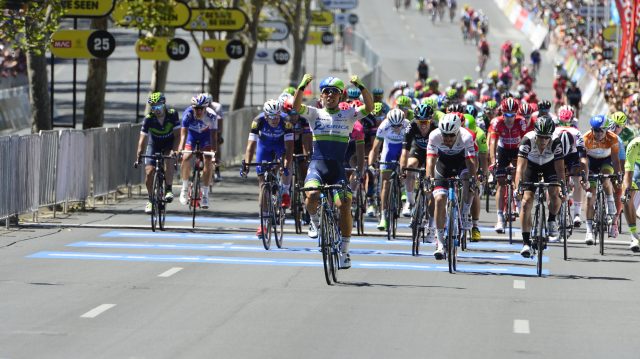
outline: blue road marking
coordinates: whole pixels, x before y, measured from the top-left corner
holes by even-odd
[[[100,235],[101,237],[112,238],[140,238],[157,239],[161,238],[172,239],[189,239],[212,240],[238,240],[242,241],[246,240],[253,241],[259,240],[254,234],[236,234],[222,233],[216,234],[171,232],[125,231],[111,231]],[[384,237],[365,237],[359,236],[351,238],[351,243],[360,244],[391,245],[409,246],[413,243],[408,239],[400,239],[389,241]],[[510,250],[519,251],[521,248],[521,244],[512,244],[486,241],[488,242],[484,242],[468,243],[468,249],[489,250]],[[318,243],[318,239],[313,239],[303,235],[285,234],[284,243],[291,242],[307,242]],[[420,245],[433,247],[432,242]]]
[[[205,256],[177,255],[149,255],[118,253],[94,253],[41,251],[28,256],[26,258],[58,259],[102,260],[113,261],[154,262],[180,262],[203,263],[230,264],[257,265],[290,266],[317,267],[323,266],[321,260],[262,258],[223,257]],[[423,271],[438,271],[443,272],[448,271],[447,265],[435,265],[423,263],[383,262],[371,262],[357,261],[353,259],[351,268],[374,269],[383,269]],[[456,266],[460,272],[514,275],[537,276],[535,268],[465,265]],[[549,275],[549,270],[543,270],[543,275]]]
[[[82,241],[68,244],[66,245],[70,247],[91,248],[145,249],[191,250],[212,251],[249,252],[266,252],[262,246],[245,246],[229,244],[168,243],[143,243]],[[476,253],[465,251],[466,252],[458,251],[458,258],[463,259],[477,259],[524,262],[529,262],[532,260],[524,258],[518,254],[500,253]],[[373,256],[393,256],[412,257],[410,251],[385,250],[373,249],[351,248],[350,252],[354,255]],[[289,247],[281,249],[273,247],[269,252],[280,253],[290,253],[315,254],[319,253],[318,247]],[[432,257],[430,253],[421,255],[420,257]],[[542,262],[548,262],[548,257],[544,256]]]

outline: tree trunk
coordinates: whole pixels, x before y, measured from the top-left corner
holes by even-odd
[[[264,4],[264,0],[256,0],[252,2],[253,7],[253,11],[250,15],[248,24],[249,28],[248,33],[250,37],[247,52],[245,56],[242,60],[241,68],[235,85],[234,94],[231,110],[236,110],[244,107],[247,89],[247,85],[251,71],[254,57],[257,50],[258,42],[258,26],[260,21],[259,16],[262,8]]]
[[[227,66],[231,62],[228,60],[214,60],[212,72],[209,75],[208,88],[213,100],[219,102],[221,91],[222,82],[223,76]]]
[[[302,15],[302,10],[304,10],[304,19],[309,19],[311,16],[310,0],[304,0],[304,7],[303,7],[302,2],[303,0],[297,0],[292,29],[291,34],[293,42],[293,62],[289,78],[290,80],[290,85],[295,87],[302,77],[304,52],[306,47],[306,42],[310,26],[310,21],[305,21],[304,28],[301,29]]]
[[[84,108],[83,129],[102,127],[104,124],[104,119],[105,97],[107,77],[107,59],[94,58],[89,60],[88,72],[86,86],[86,92]],[[106,30],[108,24],[107,17],[97,18],[91,20],[91,29]]]
[[[164,92],[166,88],[167,79],[168,75],[168,71],[170,62],[166,61],[154,61],[150,87],[151,92]],[[142,100],[145,105],[144,115],[150,111],[150,106],[147,102],[145,94],[141,94]]]
[[[27,58],[29,85],[30,104],[32,111],[32,133],[37,133],[42,130],[52,130],[52,118],[49,93],[48,89],[47,66],[46,53],[44,48],[39,56],[32,50],[27,51]]]

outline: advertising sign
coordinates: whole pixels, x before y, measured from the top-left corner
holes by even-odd
[[[188,23],[184,28],[190,31],[203,31],[207,30],[214,31],[235,31],[243,29],[247,22],[247,17],[245,13],[239,9],[231,8],[218,8],[214,9],[192,9],[190,21]]]
[[[191,16],[191,10],[185,3],[177,1],[171,1],[170,6],[167,7],[170,12],[166,17],[164,17],[160,23],[162,26],[173,27],[180,27],[184,26],[188,23]],[[135,27],[144,20],[139,17],[137,17],[133,14],[130,14],[130,8],[128,5],[127,1],[119,1],[111,15],[113,20],[117,25],[125,27]]]
[[[246,52],[244,44],[238,40],[225,40],[209,39],[202,42],[199,49],[202,57],[210,59],[218,59],[222,60],[237,59],[243,57]]]
[[[284,41],[289,35],[290,31],[288,25],[283,21],[262,21],[259,26],[263,28],[271,30],[270,37],[266,40],[271,41]]]
[[[285,65],[290,60],[290,55],[287,49],[281,48],[262,48],[257,50],[254,60],[254,64],[261,64],[268,65],[272,64]]]
[[[356,8],[358,4],[358,0],[322,0],[322,4],[324,8],[331,9],[337,9],[348,10]]]
[[[51,38],[50,48],[54,56],[62,58],[75,59],[107,58],[114,50],[116,45],[114,37],[106,31],[102,30],[62,30],[54,33]]]
[[[333,14],[329,11],[312,11],[311,14],[311,25],[314,26],[329,26],[334,23],[334,19]]]
[[[138,57],[143,60],[170,61],[171,59],[167,50],[167,46],[171,38],[167,37],[153,37],[153,41],[149,42],[150,38],[144,39],[138,39],[135,44],[135,50]]]
[[[59,2],[63,9],[65,17],[102,17],[108,15],[113,9],[115,0],[63,0]]]

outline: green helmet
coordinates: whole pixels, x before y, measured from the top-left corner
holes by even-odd
[[[396,101],[397,106],[406,108],[410,107],[412,102],[410,98],[407,96],[401,95],[403,96],[399,96]]]
[[[476,120],[472,115],[468,114],[464,114],[465,121],[465,125],[464,127],[468,128],[470,130],[475,132],[476,128]]]
[[[149,104],[156,103],[160,103],[164,104],[166,101],[164,94],[161,92],[154,92],[150,94],[148,98],[148,102]]]
[[[429,97],[422,99],[421,103],[424,104],[428,105],[435,109],[439,108],[438,107],[437,98]]]
[[[619,127],[623,127],[626,126],[627,122],[627,116],[625,113],[621,111],[616,111],[618,112],[615,112],[609,116],[608,115],[608,120],[612,121],[614,123]]]
[[[470,76],[464,76],[463,81],[466,82],[472,82],[473,80],[474,79]]]
[[[446,92],[446,96],[448,99],[452,99],[457,97],[458,95],[458,93],[456,89],[450,89]]]
[[[485,109],[489,110],[493,110],[497,108],[497,101],[495,100],[490,100],[484,103],[486,104],[484,105]]]
[[[287,93],[291,95],[294,95],[296,90],[294,87],[288,87],[283,90],[283,93]]]
[[[344,91],[345,87],[344,82],[340,79],[336,77],[331,77],[331,76],[322,80],[319,86],[321,92],[326,88],[331,87],[336,88],[341,91]]]

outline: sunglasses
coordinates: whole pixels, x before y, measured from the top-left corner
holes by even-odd
[[[280,118],[279,115],[265,115],[265,118],[269,120],[275,120]]]
[[[418,124],[423,125],[425,125],[430,123],[432,121],[429,119],[417,119],[415,120]]]
[[[515,113],[504,113],[504,115],[503,113],[504,117],[510,118],[515,117]]]
[[[194,106],[193,109],[197,111],[199,110],[203,110],[206,108],[204,107],[198,107]]]
[[[158,104],[160,105],[152,105],[151,108],[152,110],[157,111],[161,110],[165,107],[164,106],[163,104]]]
[[[443,134],[443,137],[448,138],[452,138],[458,136],[455,134]]]
[[[391,127],[395,129],[399,128],[403,126],[403,124],[398,124],[396,125],[391,125]]]
[[[337,94],[341,94],[339,93],[343,92],[335,88],[327,88],[322,91],[322,94],[326,94],[330,95]]]

